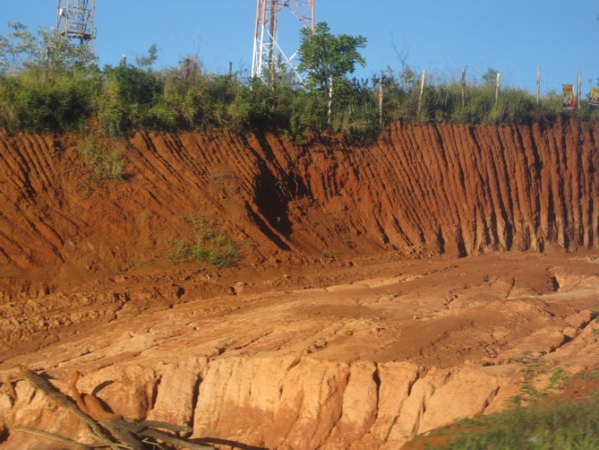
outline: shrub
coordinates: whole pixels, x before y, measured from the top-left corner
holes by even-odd
[[[86,164],[91,174],[90,179],[96,182],[101,182],[107,180],[122,181],[124,176],[124,158],[119,143],[114,140],[108,140],[91,135],[86,138],[84,145],[77,148],[79,153],[83,156]]]
[[[156,118],[160,116],[153,108],[162,94],[163,85],[160,76],[149,70],[145,70],[125,64],[121,64],[117,67],[106,67],[103,72],[104,78],[104,87],[97,106],[99,123],[102,130],[107,136],[116,137],[125,135],[130,132],[147,127],[154,128],[151,124],[161,124]]]
[[[308,132],[320,133],[329,129],[351,138],[372,138],[380,131],[379,84],[382,77],[383,95],[383,124],[412,121],[460,123],[526,123],[532,121],[553,120],[562,113],[561,94],[550,92],[537,104],[536,96],[520,89],[503,86],[498,102],[495,97],[496,70],[490,68],[479,83],[470,83],[463,88],[461,82],[429,76],[422,103],[420,97],[420,78],[404,61],[402,72],[396,76],[390,68],[374,82],[347,78],[345,70],[334,75],[332,113],[328,118],[328,77],[310,85],[310,89],[299,84],[292,74],[279,67],[267,81],[234,73],[223,75],[204,73],[197,57],[184,58],[177,67],[157,71],[152,69],[157,56],[157,48],[154,44],[146,57],[138,58],[136,67],[124,62],[115,67],[107,66],[100,70],[95,64],[95,57],[87,46],[76,45],[62,36],[41,30],[36,37],[20,24],[12,24],[10,34],[0,37],[0,127],[11,132],[61,132],[80,128],[91,117],[97,118],[100,131],[107,137],[122,137],[141,129],[169,131],[225,128],[239,132],[273,126],[285,129],[287,138],[301,144]],[[599,120],[599,108],[592,108],[585,99],[581,109],[570,113],[588,121]]]
[[[202,216],[194,216],[185,220],[191,223],[196,233],[196,238],[195,242],[191,242],[181,239],[176,239],[171,242],[172,249],[166,255],[167,259],[180,263],[190,261],[195,261],[202,264],[206,264],[217,267],[228,267],[238,258],[238,248],[236,243],[217,229],[215,224],[206,222]]]
[[[18,77],[0,77],[0,122],[5,129],[12,132],[24,131],[31,132],[50,132],[55,131],[62,132],[79,128],[82,123],[93,114],[92,100],[98,93],[97,74],[81,70],[72,70],[64,72],[48,74],[38,68],[33,68],[27,70]]]

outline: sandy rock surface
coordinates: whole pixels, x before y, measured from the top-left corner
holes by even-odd
[[[323,270],[306,285],[285,279],[283,288],[256,293],[261,288],[247,283],[246,292],[204,299],[189,299],[177,305],[156,305],[134,315],[124,313],[126,305],[109,320],[85,332],[73,326],[73,333],[45,346],[4,359],[0,365],[0,377],[16,376],[19,365],[46,372],[63,390],[73,371],[81,371],[80,389],[103,399],[116,413],[137,421],[148,418],[193,426],[192,439],[211,438],[213,443],[250,445],[259,448],[399,448],[409,437],[448,423],[456,419],[502,409],[511,395],[518,395],[518,366],[511,361],[528,350],[545,355],[550,364],[564,365],[574,373],[599,362],[599,349],[590,313],[599,307],[597,261],[593,256],[504,254],[454,260],[400,261],[381,264],[364,262],[365,279],[358,263],[346,271]],[[16,383],[17,399],[11,399],[6,391],[0,395],[0,409],[4,427],[9,429],[15,424],[70,431],[83,440],[86,435],[73,418],[53,408],[52,403],[21,381]],[[43,448],[17,434],[11,433],[2,448]],[[330,284],[330,278],[339,278],[339,284]]]

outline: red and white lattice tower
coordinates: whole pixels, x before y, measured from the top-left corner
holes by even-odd
[[[287,56],[278,41],[278,20],[281,13],[288,12],[298,20],[303,27],[310,29],[314,32],[315,24],[315,0],[257,0],[252,67],[252,77],[262,77],[268,74],[273,74],[278,65],[283,65],[293,72],[301,79],[292,62],[298,50]]]
[[[95,19],[95,0],[57,0],[57,20],[56,29],[58,33],[71,39],[79,40],[80,43],[92,46],[95,35],[94,21]]]

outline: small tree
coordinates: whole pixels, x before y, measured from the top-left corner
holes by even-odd
[[[30,32],[25,25],[18,22],[11,22],[7,25],[12,31],[7,36],[0,35],[0,73],[13,75],[29,68],[41,67],[53,72],[58,72],[77,67],[90,67],[96,63],[96,56],[88,46],[76,44],[68,38],[58,33],[39,29],[37,35]]]
[[[498,71],[497,70],[493,68],[489,68],[486,73],[482,75],[482,80],[485,85],[490,85],[495,86],[497,78]]]
[[[148,50],[148,54],[143,56],[136,57],[136,63],[139,68],[150,70],[158,58],[158,49],[157,44],[152,44]]]
[[[300,63],[297,69],[303,72],[307,72],[310,85],[327,91],[331,82],[343,77],[347,74],[354,72],[356,63],[365,66],[365,60],[358,50],[365,47],[367,40],[364,36],[352,36],[344,34],[335,36],[330,33],[330,28],[326,22],[321,22],[316,25],[314,34],[307,28],[302,29],[301,42],[299,52]]]
[[[307,28],[302,29],[299,53],[300,63],[297,70],[308,73],[308,82],[311,89],[317,89],[328,94],[328,124],[331,124],[333,89],[334,84],[345,77],[349,73],[354,73],[356,63],[365,66],[365,60],[357,49],[364,48],[367,40],[362,36],[352,36],[344,34],[335,36],[330,33],[330,28],[326,22],[321,22],[316,25],[314,34]]]
[[[38,45],[37,40],[33,34],[28,31],[26,26],[18,22],[9,22],[8,27],[13,31],[5,36],[0,34],[0,73],[14,74],[25,68],[26,64],[34,58],[37,52]]]

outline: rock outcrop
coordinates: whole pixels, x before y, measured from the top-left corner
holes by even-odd
[[[191,441],[212,443],[218,448],[315,449],[369,448],[398,449],[411,437],[458,419],[505,409],[511,396],[519,395],[519,366],[512,361],[528,351],[544,356],[550,370],[560,365],[573,373],[599,363],[599,345],[591,312],[597,308],[598,277],[588,271],[597,266],[594,257],[570,256],[568,269],[555,264],[566,262],[563,255],[539,258],[524,253],[453,260],[404,261],[364,267],[364,272],[376,270],[377,277],[324,287],[299,288],[198,299],[120,316],[83,332],[76,329],[56,341],[9,357],[0,363],[0,379],[17,376],[19,365],[46,372],[67,395],[66,383],[75,370],[83,373],[78,385],[83,392],[95,393],[118,414],[135,421],[151,419],[192,427]],[[87,431],[77,421],[23,381],[15,380],[16,395],[12,397],[6,383],[0,397],[0,428],[34,427],[89,443]],[[1,446],[8,449],[40,449],[49,444],[11,431]],[[560,279],[560,289],[554,290],[549,282],[543,291],[534,281],[549,271]],[[520,281],[512,284],[505,282],[516,266]],[[219,303],[230,308],[215,308]]]

